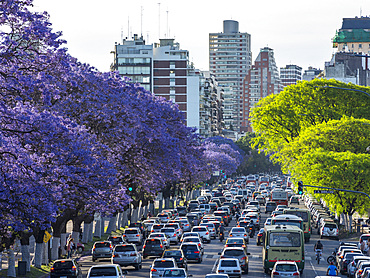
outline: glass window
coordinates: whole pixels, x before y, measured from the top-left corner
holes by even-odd
[[[271,233],[269,243],[271,247],[300,247],[301,245],[301,240],[300,235],[299,233],[287,232],[278,232],[274,233]]]

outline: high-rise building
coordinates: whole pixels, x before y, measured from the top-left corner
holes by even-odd
[[[130,78],[132,82],[138,83],[147,90],[152,92],[157,96],[163,97],[176,103],[184,114],[188,126],[197,128],[200,133],[205,137],[213,136],[208,132],[220,133],[221,120],[214,128],[213,119],[222,119],[218,113],[223,113],[220,107],[216,112],[208,108],[213,105],[212,102],[219,101],[219,97],[212,94],[212,98],[208,98],[206,104],[203,96],[205,88],[204,83],[205,78],[200,71],[196,69],[189,61],[189,51],[181,49],[179,44],[172,39],[160,39],[160,43],[156,43],[153,45],[146,45],[142,37],[135,35],[132,40],[125,39],[121,45],[116,43],[114,52],[115,56],[113,65],[111,66],[112,70],[117,70],[121,76]],[[205,109],[210,114],[210,118],[203,118]],[[211,117],[216,114],[216,118]]]
[[[210,73],[215,76],[219,86],[224,89],[224,114],[225,128],[231,131],[240,132],[241,121],[242,117],[241,113],[243,105],[242,101],[243,85],[243,79],[247,72],[251,66],[251,35],[245,32],[243,33],[239,32],[239,25],[238,21],[230,20],[223,20],[223,32],[219,33],[209,33],[209,65]]]
[[[335,36],[333,39],[333,47],[338,49],[336,50],[342,53],[342,51],[346,52],[359,53],[370,54],[370,17],[356,17],[354,18],[343,18],[342,27],[337,31]]]
[[[244,97],[243,102],[243,116],[241,130],[244,131],[252,131],[251,123],[249,118],[251,110],[256,103],[261,99],[271,94],[275,94],[279,93],[282,89],[279,73],[274,57],[273,49],[264,46],[261,50],[252,67],[248,72],[245,77],[243,83],[243,93]]]
[[[280,70],[280,77],[282,86],[285,87],[289,85],[296,84],[297,84],[297,81],[300,81],[302,76],[302,68],[296,65],[286,65],[285,67],[281,67]]]

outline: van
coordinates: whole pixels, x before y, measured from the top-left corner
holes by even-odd
[[[336,223],[332,221],[324,220],[320,225],[320,238],[327,237],[338,239],[339,235],[339,231],[338,227]]]
[[[249,196],[248,191],[247,189],[239,189],[237,193],[237,195],[242,195],[244,197],[245,201],[248,201],[248,194]]]

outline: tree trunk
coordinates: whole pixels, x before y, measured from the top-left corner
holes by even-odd
[[[43,248],[42,263],[43,265],[47,265],[48,263],[48,243],[43,243]]]
[[[36,229],[35,232],[36,247],[35,252],[34,264],[36,268],[41,268],[43,255],[43,248],[44,244],[43,239],[45,230]]]
[[[170,202],[169,198],[165,198],[165,209],[169,209],[169,200]]]
[[[66,251],[64,247],[66,246],[67,242],[67,234],[65,233],[61,233],[60,242],[61,250],[61,254],[62,256],[66,255]]]
[[[27,264],[26,268],[27,272],[30,272],[30,265],[31,261],[30,256],[30,238],[31,234],[27,233],[21,233],[21,247],[22,261],[26,261]]]
[[[102,223],[101,219],[102,221],[100,214],[95,222],[95,225],[94,236],[100,238],[101,238],[102,234],[101,233],[101,221]]]
[[[59,259],[59,252],[60,248],[64,249],[64,246],[61,245],[61,238],[59,237],[54,237],[54,235],[51,239],[52,241],[51,256],[51,260],[53,261]]]
[[[352,224],[353,219],[352,218],[352,214],[348,215],[350,228],[349,230],[351,234],[352,232],[352,226],[353,222]]]
[[[118,213],[117,216],[117,227],[115,228],[120,229],[122,226],[122,213]]]
[[[131,219],[130,223],[134,223],[138,221],[138,210],[140,210],[136,207],[137,208],[132,209]]]
[[[158,212],[160,213],[162,211],[163,207],[163,199],[160,199],[159,202],[159,207]]]
[[[149,205],[149,212],[154,216],[155,211],[154,202],[155,201],[151,201]]]
[[[110,234],[112,233],[112,232],[117,230],[117,224],[116,226],[117,220],[117,216],[117,215],[110,218],[109,219],[108,227],[107,228],[107,232],[105,233]]]
[[[8,269],[7,276],[10,277],[16,277],[15,261],[15,257],[14,250],[10,248],[8,250]]]
[[[88,243],[89,241],[90,226],[94,225],[92,223],[88,223],[84,222],[84,227],[83,232],[82,243]]]
[[[93,222],[91,222],[89,227],[88,238],[88,242],[94,241],[93,240]]]
[[[100,225],[101,231],[101,232],[102,237],[105,233],[105,222],[107,218],[105,217],[101,217],[101,227]]]
[[[126,209],[123,213],[123,218],[122,223],[123,221],[122,226],[124,227],[128,226],[128,209]]]

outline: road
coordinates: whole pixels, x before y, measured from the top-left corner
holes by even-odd
[[[313,246],[319,238],[316,228],[310,242],[305,244],[305,254],[306,260],[305,267],[302,278],[312,278],[319,275],[325,275],[328,264],[326,263],[326,259],[337,246],[338,248],[338,240],[323,239],[321,240],[324,246],[323,256],[324,258],[318,265],[315,260]],[[205,251],[202,264],[189,263],[188,268],[189,274],[193,274],[193,278],[204,278],[205,275],[214,271],[216,262],[219,256],[218,253],[223,249],[223,245],[218,239],[213,241],[209,244],[205,244]],[[249,273],[245,275],[243,273],[243,277],[271,277],[264,273],[262,261],[262,247],[256,245],[256,237],[254,237],[250,242],[248,246],[249,258]],[[150,266],[153,260],[154,259],[145,259],[143,262],[143,268],[137,272],[133,267],[124,267],[123,269],[128,270],[127,278],[145,277],[149,277]],[[94,264],[101,264],[110,263],[110,260],[100,260],[94,263],[91,260],[91,256],[85,256],[80,259],[81,266],[85,277],[89,268]],[[226,230],[230,230],[236,224],[234,219]],[[263,224],[267,216],[264,212],[261,213]],[[172,245],[172,249],[179,247]],[[344,274],[338,277],[346,277]]]

